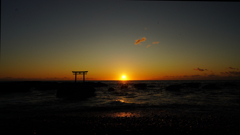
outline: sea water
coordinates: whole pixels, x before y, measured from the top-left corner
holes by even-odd
[[[220,112],[234,112],[239,113],[239,81],[100,81],[108,85],[107,87],[96,87],[95,96],[86,99],[72,100],[61,98],[57,98],[56,95],[57,90],[45,90],[43,91],[33,88],[28,92],[22,93],[14,92],[16,93],[2,94],[0,96],[0,110],[12,112],[21,110],[26,112],[37,111],[55,111],[74,110],[101,109],[117,109],[156,108],[160,108],[164,110],[168,110],[198,112],[208,112],[213,111]],[[178,84],[182,84],[185,83],[200,83],[200,88],[183,88],[178,91],[172,91],[166,90],[166,87],[171,85]],[[220,88],[216,89],[202,89],[203,86],[210,83],[214,83]],[[138,83],[143,83],[147,84],[147,88],[135,88],[134,85]],[[128,88],[122,89],[121,88],[122,83],[128,85]],[[234,84],[232,86],[228,86],[222,85],[226,83]],[[114,91],[108,91],[109,88],[114,88]]]

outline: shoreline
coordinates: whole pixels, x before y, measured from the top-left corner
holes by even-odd
[[[2,129],[0,133],[9,134],[15,133],[34,134],[53,134],[68,133],[101,134],[168,134],[203,134],[207,133],[220,134],[239,134],[239,115],[235,113],[229,112],[229,114],[224,114],[220,112],[218,114],[214,113],[191,113],[181,112],[167,111],[162,109],[152,108],[136,108],[134,109],[124,109],[101,111],[88,111],[68,111],[60,112],[62,111],[52,112],[40,112],[37,114],[31,113],[23,115],[19,113],[19,117],[11,118],[0,118],[0,126]]]
[[[190,104],[192,100],[188,100],[189,102],[177,104],[181,100],[176,100],[176,102],[158,105],[147,105],[123,104],[119,101],[114,101],[109,104],[97,105],[92,107],[90,106],[85,107],[77,100],[65,100],[40,102],[25,104],[13,100],[12,104],[3,104],[0,111],[0,134],[17,134],[21,133],[28,134],[91,134],[122,134],[190,134],[194,134],[198,135],[203,134],[239,134],[239,98],[235,99],[223,104]],[[61,87],[59,84],[53,83],[31,83],[29,87],[37,87],[35,91],[39,91],[40,94],[36,94],[33,96],[41,98],[41,94],[50,94],[46,92],[51,88],[53,89]],[[226,84],[226,87],[236,87],[232,94],[239,93],[236,88],[240,85],[235,86],[231,84]],[[102,83],[91,83],[98,87],[104,86]],[[12,92],[5,91],[7,92],[2,94],[16,93],[13,86]],[[216,95],[212,89],[209,93],[211,95]],[[26,87],[20,82],[16,87],[19,86]],[[214,101],[223,100],[220,98],[215,100],[209,100],[209,102]],[[179,92],[169,91],[170,95]],[[172,97],[181,96],[177,94]],[[208,99],[209,96],[204,97],[204,99]],[[23,91],[23,95],[28,92]],[[35,99],[33,97],[27,100]],[[2,100],[3,103],[8,102]],[[75,106],[71,105],[72,102]]]

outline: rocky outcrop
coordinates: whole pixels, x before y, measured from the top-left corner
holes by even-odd
[[[134,87],[138,89],[146,89],[147,88],[147,84],[143,83],[136,83],[138,84],[134,84]]]
[[[63,84],[62,87],[57,90],[57,92],[56,97],[61,98],[78,99],[80,100],[83,99],[90,97],[95,95],[95,91],[94,87],[91,86],[87,84]]]
[[[84,84],[94,87],[107,87],[108,85],[101,82],[96,82],[98,83],[92,82],[85,82]]]
[[[235,83],[231,82],[227,82],[222,85],[222,86],[226,88],[237,88],[239,86]]]
[[[204,89],[209,89],[214,90],[219,89],[221,88],[216,85],[218,84],[212,83],[208,84],[207,84],[201,88]]]
[[[121,84],[121,89],[124,89],[128,88],[128,84]]]
[[[107,90],[110,91],[114,91],[114,88],[111,87]]]
[[[32,87],[32,85],[26,82],[1,82],[0,85],[0,93],[3,94],[7,93],[22,92],[26,92],[30,91],[30,90]]]
[[[201,84],[199,83],[184,83],[181,85],[185,88],[199,88]]]
[[[176,85],[171,85],[166,87],[166,90],[171,91],[179,91],[182,87],[183,89],[183,86],[179,84],[174,84]]]

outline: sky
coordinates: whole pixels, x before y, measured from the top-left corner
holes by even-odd
[[[120,1],[122,0],[108,1],[50,0],[1,0],[1,49],[0,72],[0,80],[74,80],[75,77],[71,71],[87,71],[86,80],[198,80],[233,79],[240,79],[240,2],[219,2],[167,1]],[[83,78],[79,74],[78,79]]]

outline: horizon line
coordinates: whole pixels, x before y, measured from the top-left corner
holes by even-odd
[[[173,79],[171,80],[85,80],[85,82],[98,81],[122,81],[120,82],[129,81],[236,81],[240,79],[197,79],[187,80],[181,79],[183,80],[177,79]],[[0,80],[0,82],[49,82],[47,81],[52,82],[75,82],[75,80]],[[77,81],[77,83],[81,83],[84,81]]]

